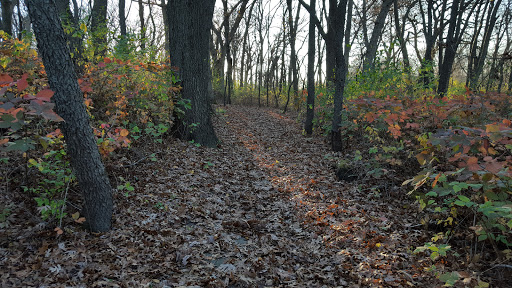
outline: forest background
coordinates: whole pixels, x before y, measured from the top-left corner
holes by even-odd
[[[173,9],[180,1],[63,1],[55,1],[84,101],[102,161],[116,167],[124,153],[136,153],[140,160],[158,161],[157,153],[138,154],[136,147],[165,144],[167,137],[178,137],[196,145],[216,147],[219,142],[211,126],[210,115],[225,113],[221,105],[240,104],[273,107],[285,113],[297,113],[297,121],[304,124],[304,134],[324,137],[335,154],[337,178],[344,181],[363,181],[367,192],[376,195],[406,194],[416,201],[422,214],[421,225],[433,233],[431,240],[417,246],[413,252],[439,262],[449,254],[456,259],[462,259],[460,251],[464,251],[466,265],[482,260],[510,269],[512,229],[511,183],[512,141],[510,96],[512,89],[512,2],[507,0],[479,1],[456,0],[310,1],[218,1],[212,9],[212,23],[206,23],[207,35],[200,44],[188,46],[186,35],[198,34],[196,30],[175,31],[182,20],[176,13],[186,12],[194,15],[190,8]],[[24,1],[1,0],[1,86],[0,99],[2,163],[6,163],[2,176],[6,188],[25,196],[4,204],[1,211],[2,227],[7,227],[17,202],[24,202],[59,233],[63,233],[62,224],[66,219],[81,222],[92,219],[78,213],[67,216],[67,191],[72,182],[76,184],[63,136],[57,126],[64,119],[53,110],[56,99],[48,88],[47,74],[35,50],[37,37],[31,27],[29,12]],[[200,96],[187,95],[186,57],[174,61],[173,54],[184,47],[207,51],[208,70]],[[436,274],[447,286],[469,278],[481,286],[484,282],[460,273],[451,271]],[[132,184],[120,176],[114,191],[133,191]],[[109,231],[110,223],[105,226],[97,231]]]

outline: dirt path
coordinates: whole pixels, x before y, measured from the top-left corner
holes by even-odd
[[[406,252],[421,234],[397,212],[397,206],[405,212],[400,198],[377,199],[368,192],[359,191],[356,186],[337,182],[332,168],[333,156],[321,138],[307,138],[301,135],[301,126],[274,110],[231,106],[215,118],[217,134],[223,142],[220,149],[211,149],[177,141],[172,142],[159,154],[157,162],[146,161],[123,171],[123,175],[136,189],[132,192],[116,192],[116,214],[112,232],[96,236],[83,232],[78,224],[67,223],[64,228],[65,233],[59,237],[50,229],[21,221],[7,229],[9,244],[2,244],[0,266],[2,287],[28,286],[32,285],[102,287],[304,287],[429,286],[418,272],[422,270]]]

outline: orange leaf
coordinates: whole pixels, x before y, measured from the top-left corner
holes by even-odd
[[[499,132],[500,130],[498,125],[494,124],[489,124],[487,125],[486,126],[486,132]]]
[[[28,87],[28,83],[26,79],[26,77],[23,78],[17,81],[18,92],[21,92],[22,91]]]
[[[106,57],[105,56],[104,61],[107,65],[108,64],[112,62],[112,60],[110,58]]]
[[[121,129],[120,134],[120,136],[125,137],[129,134],[129,131],[126,129]]]
[[[8,143],[8,139],[6,138],[2,139],[0,139],[0,145],[2,145],[6,143]]]
[[[470,171],[477,171],[481,169],[481,168],[478,164],[478,159],[475,157],[470,157],[467,161],[467,166]]]
[[[435,178],[433,184],[432,182],[432,187],[433,189],[436,185],[438,181],[438,180],[440,177],[442,173],[439,173]]]
[[[13,78],[11,77],[7,74],[0,74],[0,85],[8,84],[13,82]]]
[[[490,162],[492,163],[488,163],[485,165],[485,169],[490,172],[494,174],[496,174],[504,167],[504,163],[502,162]]]

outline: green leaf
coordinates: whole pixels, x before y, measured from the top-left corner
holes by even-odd
[[[437,192],[433,191],[431,191],[427,193],[426,192],[425,196],[437,197],[438,196]]]
[[[445,286],[450,287],[454,285],[459,279],[460,277],[458,273],[456,272],[451,272],[449,273],[445,273],[439,276],[439,280],[445,283],[444,287]]]
[[[488,235],[487,234],[483,234],[478,236],[478,241],[482,241],[487,239],[488,237]]]
[[[20,151],[25,152],[27,151],[35,148],[34,143],[35,143],[33,140],[29,139],[19,139],[21,140],[16,140],[14,143],[9,146],[5,148],[5,151]]]

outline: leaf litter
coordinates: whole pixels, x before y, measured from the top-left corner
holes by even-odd
[[[95,235],[86,232],[72,219],[65,223],[60,236],[51,227],[43,225],[23,204],[13,209],[8,226],[1,228],[0,245],[1,287],[292,287],[430,287],[439,285],[436,279],[426,272],[421,259],[411,254],[411,250],[425,239],[425,233],[417,228],[416,210],[407,198],[400,195],[377,199],[353,184],[336,180],[332,166],[340,155],[332,153],[321,137],[303,137],[300,123],[276,110],[250,107],[228,106],[224,114],[215,117],[216,131],[222,142],[217,150],[171,139],[158,154],[158,162],[144,161],[123,170],[124,177],[135,189],[129,193],[114,190],[115,212],[112,232]]]

